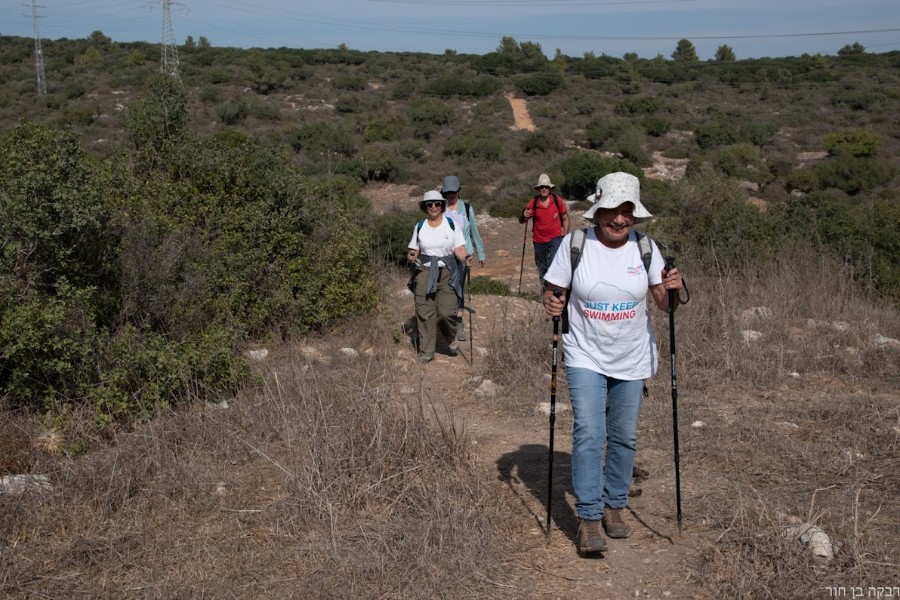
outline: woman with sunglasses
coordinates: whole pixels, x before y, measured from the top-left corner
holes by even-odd
[[[425,193],[423,200],[418,205],[427,216],[416,224],[409,245],[408,262],[417,266],[410,286],[414,293],[419,346],[418,351],[420,363],[428,363],[434,358],[438,328],[449,342],[449,355],[454,356],[458,353],[459,343],[456,337],[455,314],[462,296],[463,274],[460,263],[471,266],[472,258],[467,255],[462,225],[457,226],[449,217],[445,217],[446,200],[440,192],[432,190]]]

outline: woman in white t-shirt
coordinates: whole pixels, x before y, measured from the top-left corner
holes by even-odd
[[[579,552],[590,554],[607,550],[600,524],[610,538],[627,538],[632,532],[623,519],[636,449],[637,426],[644,381],[657,371],[658,355],[650,321],[649,298],[659,309],[668,312],[668,292],[682,289],[681,275],[674,267],[666,272],[664,259],[653,241],[650,265],[646,270],[633,226],[653,217],[640,202],[639,179],[629,173],[616,172],[599,179],[595,194],[587,199],[596,203],[583,215],[595,225],[588,230],[580,260],[573,277],[571,265],[570,233],[562,242],[545,277],[547,286],[542,299],[547,314],[560,317],[568,297],[569,332],[562,336],[570,397],[574,416],[572,462],[573,482],[579,526],[577,541]]]
[[[449,342],[449,354],[454,357],[458,352],[459,344],[456,338],[455,313],[462,296],[463,274],[460,263],[471,265],[471,257],[467,255],[462,226],[456,224],[443,214],[446,210],[446,201],[439,191],[427,191],[419,206],[427,217],[418,222],[414,228],[408,248],[407,261],[417,267],[411,285],[415,295],[415,304],[418,333],[418,353],[420,363],[430,362],[434,357],[438,328]]]

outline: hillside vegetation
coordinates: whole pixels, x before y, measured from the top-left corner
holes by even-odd
[[[504,38],[496,51],[485,56],[358,52],[343,47],[329,50],[215,48],[206,39],[179,47],[181,81],[158,75],[158,45],[114,42],[97,31],[86,40],[55,40],[43,45],[48,95],[35,94],[32,41],[22,38],[0,37],[0,184],[3,238],[0,388],[10,405],[58,414],[86,404],[101,424],[181,398],[233,389],[245,378],[233,351],[248,341],[318,329],[371,307],[376,292],[368,259],[390,264],[402,250],[409,214],[372,217],[358,190],[367,183],[389,181],[434,187],[446,172],[460,175],[467,197],[495,217],[516,215],[538,172],[548,172],[569,200],[589,195],[597,177],[612,170],[628,170],[643,178],[645,202],[658,219],[648,229],[697,269],[734,269],[743,261],[768,262],[799,241],[845,264],[861,287],[895,306],[900,296],[900,210],[896,201],[900,54],[855,52],[777,59],[699,61],[676,51],[671,59],[545,56],[537,44]],[[654,156],[690,159],[685,181],[662,182],[643,177]],[[536,132],[513,130],[507,92],[527,98]]]
[[[673,598],[821,598],[829,590],[892,586],[898,578],[898,321],[900,232],[896,166],[900,149],[900,53],[868,54],[860,46],[835,55],[737,61],[726,51],[703,63],[681,41],[672,58],[545,57],[539,45],[503,38],[496,52],[481,56],[315,50],[214,48],[205,38],[179,47],[181,80],[158,75],[158,45],[114,42],[97,31],[89,39],[44,41],[48,96],[36,95],[32,39],[0,37],[0,474],[40,474],[21,495],[0,480],[0,595],[11,597],[555,598],[605,595],[621,579]],[[554,546],[535,527],[545,497],[546,420],[531,412],[546,396],[548,324],[531,299],[511,297],[503,281],[477,282],[496,296],[478,303],[481,360],[419,366],[400,329],[405,274],[395,268],[418,212],[375,214],[361,191],[388,182],[430,190],[448,173],[460,175],[465,197],[502,226],[518,214],[538,174],[547,171],[569,201],[586,198],[598,177],[614,169],[639,175],[645,203],[656,218],[645,228],[676,255],[695,298],[678,315],[687,537],[684,545],[671,544],[671,414],[666,376],[655,377],[642,419],[640,459],[652,473],[635,513],[645,518],[628,563],[574,561],[564,475],[557,474]],[[820,561],[788,534],[797,519],[823,528],[834,542],[832,560]],[[661,158],[688,160],[684,179],[653,179],[644,172]],[[514,129],[507,93],[527,100],[535,132]],[[507,429],[476,440],[453,411],[462,408],[480,425]],[[661,567],[655,549],[677,548],[685,562]],[[481,377],[506,390],[473,402]],[[273,349],[263,363],[247,363],[243,350]],[[656,319],[658,338],[666,341],[665,319]]]

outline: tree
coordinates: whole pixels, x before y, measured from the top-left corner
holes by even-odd
[[[720,45],[715,54],[715,61],[720,62],[732,62],[736,60],[735,54],[733,50],[730,46],[726,45]]]
[[[865,54],[865,48],[855,41],[852,45],[846,45],[839,49],[837,54],[840,56],[847,56]]]
[[[677,62],[696,62],[699,60],[694,45],[687,39],[681,39],[677,44],[676,48],[671,55],[672,59]]]

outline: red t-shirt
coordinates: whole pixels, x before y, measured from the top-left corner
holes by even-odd
[[[548,198],[546,207],[540,202],[539,197],[533,197],[526,207],[531,210],[534,221],[533,228],[533,243],[546,243],[562,235],[562,226],[561,215],[567,212],[566,201],[552,193]]]

